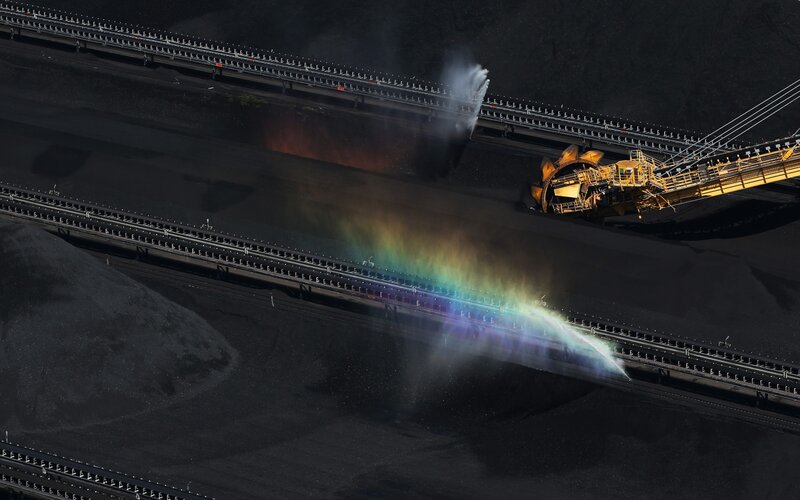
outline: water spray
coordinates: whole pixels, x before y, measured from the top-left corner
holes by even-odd
[[[454,63],[447,67],[443,74],[443,80],[446,84],[449,97],[448,107],[453,111],[459,114],[465,114],[469,117],[466,122],[467,130],[467,136],[470,137],[477,123],[483,101],[489,87],[488,70],[477,64],[466,64]]]
[[[542,304],[540,287],[545,283],[532,283],[516,269],[510,268],[488,258],[493,252],[478,245],[455,230],[448,232],[445,238],[439,231],[429,232],[417,225],[411,226],[388,215],[374,214],[368,218],[344,223],[342,229],[361,255],[375,255],[375,268],[406,276],[410,282],[424,283],[421,293],[434,296],[425,298],[446,306],[434,313],[443,317],[442,327],[431,336],[441,338],[442,353],[450,358],[455,351],[512,362],[539,369],[558,373],[569,366],[586,375],[597,378],[627,377],[608,344],[569,322]]]

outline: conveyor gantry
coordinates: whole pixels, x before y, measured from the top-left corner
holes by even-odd
[[[107,53],[174,68],[187,68],[234,80],[273,86],[310,98],[320,96],[341,101],[419,114],[429,117],[477,117],[477,129],[504,133],[512,140],[538,139],[564,143],[603,144],[606,149],[622,152],[637,149],[664,156],[679,154],[691,145],[699,145],[725,150],[735,149],[728,143],[709,140],[689,131],[638,122],[504,96],[484,95],[478,89],[466,99],[455,99],[446,85],[410,77],[345,66],[328,62],[167,32],[6,0],[0,0],[0,30],[13,38],[43,40],[97,53]]]

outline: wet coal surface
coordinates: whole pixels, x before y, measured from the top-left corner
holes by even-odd
[[[49,168],[59,175],[66,176],[78,170],[88,159],[91,152],[95,152],[107,154],[111,152],[120,157],[131,159],[147,159],[152,158],[158,154],[148,150],[146,144],[141,142],[135,146],[126,147],[97,138],[82,137],[74,134],[69,128],[56,131],[51,128],[16,122],[0,118],[0,131],[8,135],[21,134],[33,135],[52,144],[51,148],[41,152],[40,156],[36,159],[37,165],[41,172],[47,173]],[[61,120],[68,121],[71,117],[58,115],[50,118],[57,121]],[[18,82],[17,78],[13,77],[9,79]],[[59,168],[64,171],[59,174]]]
[[[50,147],[37,157],[32,164],[32,171],[38,175],[49,177],[56,181],[61,178],[70,176],[83,166],[92,152],[65,146],[55,145]]]
[[[253,193],[254,189],[250,186],[221,180],[215,180],[189,175],[184,175],[184,179],[188,182],[195,183],[200,183],[206,186],[206,191],[202,197],[200,206],[203,211],[213,213],[218,212],[235,204],[240,203]]]

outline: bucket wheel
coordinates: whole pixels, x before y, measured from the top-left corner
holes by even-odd
[[[590,150],[580,154],[577,146],[571,145],[563,151],[559,158],[554,162],[547,158],[543,158],[541,165],[541,182],[530,186],[530,194],[536,206],[543,212],[548,212],[551,203],[565,201],[578,195],[572,189],[561,191],[557,189],[550,189],[553,179],[580,169],[592,167],[597,167],[603,156],[602,151]]]

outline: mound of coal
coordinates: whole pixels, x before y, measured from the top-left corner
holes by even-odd
[[[18,224],[2,224],[0,228],[0,401],[0,426],[28,429],[82,424],[139,412],[165,403],[172,398],[196,392],[220,380],[230,369],[237,358],[236,353],[216,331],[196,314],[168,300],[56,237],[36,228]]]
[[[551,104],[701,130],[712,130],[796,79],[774,61],[792,60],[797,54],[799,43],[793,29],[800,15],[796,2],[769,0],[731,2],[727,0],[638,2],[627,0],[581,0],[569,2],[505,0],[462,0],[458,2],[421,2],[413,0],[386,2],[296,0],[290,3],[273,0],[189,0],[108,2],[101,0],[37,0],[37,4],[100,17],[258,47],[421,78],[441,79],[441,69],[450,61],[477,61],[490,69],[490,93],[527,98]],[[753,140],[783,136],[795,131],[800,109],[796,104],[758,126]]]

